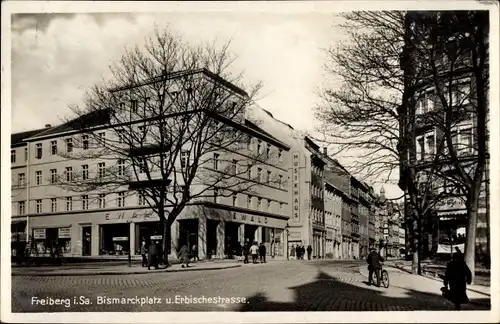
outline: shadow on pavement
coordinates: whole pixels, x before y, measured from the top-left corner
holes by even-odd
[[[366,288],[340,281],[324,272],[320,271],[314,281],[306,284],[287,288],[293,291],[293,301],[288,302],[272,301],[262,291],[247,299],[247,303],[241,306],[237,311],[404,311],[421,310],[448,311],[453,310],[453,306],[440,295],[406,289],[405,296],[399,297],[393,297],[385,295],[386,291],[384,288]],[[464,305],[463,310],[491,310],[490,299],[485,298],[480,300],[472,300],[473,304]]]

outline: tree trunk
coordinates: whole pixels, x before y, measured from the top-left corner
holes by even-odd
[[[478,191],[472,190],[471,196],[467,201],[467,206],[468,220],[466,237],[465,252],[464,259],[472,274],[472,283],[474,282],[475,274],[475,255],[476,239],[476,235],[478,212]]]
[[[168,255],[169,255],[171,247],[170,240],[171,242],[171,226],[169,222],[168,221],[164,221],[163,230],[163,259],[166,266],[168,267],[169,265]]]

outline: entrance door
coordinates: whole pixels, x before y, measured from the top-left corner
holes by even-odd
[[[90,256],[91,254],[91,226],[86,226],[82,227],[82,256]]]

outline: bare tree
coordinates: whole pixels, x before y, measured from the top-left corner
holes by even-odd
[[[231,66],[235,59],[229,52],[228,43],[218,48],[214,43],[196,47],[187,43],[169,31],[161,32],[157,30],[154,36],[147,39],[145,47],[128,50],[112,68],[113,78],[109,81],[94,87],[87,93],[85,105],[72,108],[79,117],[70,124],[81,132],[81,136],[75,139],[75,151],[67,154],[67,158],[88,159],[93,158],[103,162],[93,175],[82,173],[60,184],[72,191],[102,193],[116,192],[138,194],[140,204],[149,205],[159,217],[163,240],[164,261],[167,265],[170,249],[170,227],[186,206],[201,201],[217,201],[218,197],[226,197],[243,192],[248,193],[263,180],[250,172],[253,166],[277,158],[278,152],[271,153],[256,137],[257,121],[249,121],[245,115],[246,108],[254,99],[261,85],[247,86],[243,85],[243,74],[231,74]],[[265,181],[274,182],[279,178],[269,175]],[[92,124],[94,119],[98,120],[98,127]]]
[[[399,168],[400,172],[399,186],[405,188],[408,228],[412,231],[413,273],[420,272],[420,243],[424,234],[423,223],[433,217],[432,212],[443,200],[455,195],[444,188],[451,184],[467,197],[470,196],[471,180],[480,182],[479,175],[484,173],[484,162],[473,163],[478,175],[467,179],[465,169],[469,170],[472,163],[453,155],[453,126],[461,110],[456,109],[456,102],[444,106],[449,108],[445,120],[441,119],[443,110],[430,113],[419,111],[422,103],[428,100],[428,93],[421,90],[431,87],[447,89],[447,97],[441,95],[440,100],[451,98],[458,68],[453,68],[454,61],[462,56],[463,47],[451,46],[446,47],[448,58],[447,77],[443,78],[436,67],[438,55],[442,58],[443,48],[451,35],[464,34],[467,46],[474,48],[475,66],[470,68],[483,78],[475,84],[474,93],[481,94],[475,88],[486,85],[484,77],[485,27],[477,28],[472,18],[450,15],[447,27],[443,21],[439,24],[424,17],[435,17],[437,13],[410,13],[422,21],[421,26],[416,26],[408,17],[407,12],[355,12],[341,15],[345,22],[340,26],[348,37],[348,41],[339,44],[328,51],[330,61],[326,68],[331,75],[338,76],[341,85],[337,88],[322,89],[320,93],[321,103],[315,113],[322,122],[323,141],[338,148],[337,154],[354,151],[353,172],[364,174],[366,178],[383,178],[383,182],[389,181],[393,172]],[[417,143],[425,123],[433,125],[447,136],[436,136],[431,152],[426,153],[418,147]],[[484,129],[486,114],[481,112],[484,117],[477,118],[478,126]],[[462,175],[458,178],[449,168],[451,157],[453,169],[457,168]],[[476,221],[473,215],[469,220],[469,232],[475,227]],[[484,138],[484,132],[477,129],[478,138]],[[467,244],[466,255],[470,255],[471,244]],[[478,151],[486,144],[478,142]],[[469,26],[457,31],[456,26]],[[462,96],[470,99],[472,93]],[[479,42],[479,33],[484,39]]]

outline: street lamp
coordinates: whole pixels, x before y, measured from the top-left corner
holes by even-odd
[[[289,229],[288,222],[285,227],[286,241],[286,247],[285,251],[287,260],[289,260],[289,253],[288,248],[289,244],[288,243]]]
[[[131,251],[132,247],[130,245],[131,240],[130,233],[130,229],[129,232],[129,241],[128,258],[128,266],[131,267]],[[129,230],[130,228],[131,220],[127,220],[127,224],[129,224]]]

